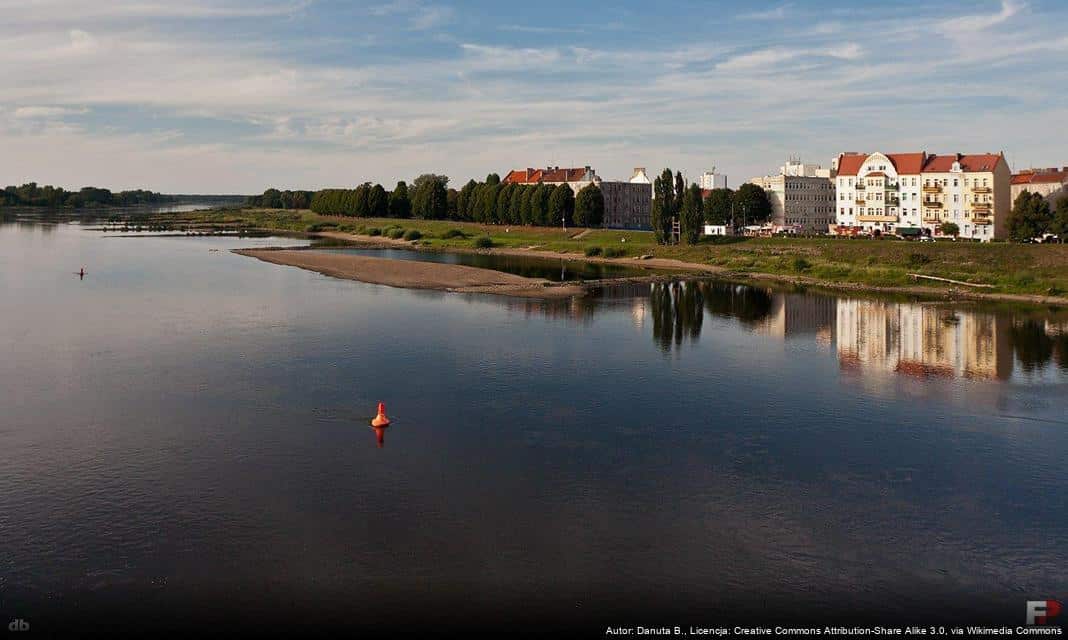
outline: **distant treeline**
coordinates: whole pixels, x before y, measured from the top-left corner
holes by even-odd
[[[32,182],[18,186],[8,186],[0,194],[0,206],[52,207],[56,208],[71,207],[77,208],[96,206],[131,206],[149,204],[168,203],[174,201],[171,196],[145,190],[132,190],[115,193],[107,189],[92,187],[84,187],[77,192],[67,191],[62,188],[49,185],[41,187]]]
[[[599,226],[603,220],[604,208],[603,194],[596,185],[588,185],[576,195],[569,186],[544,184],[530,185],[502,184],[498,174],[489,174],[483,183],[471,180],[459,190],[448,188],[449,177],[443,175],[425,174],[416,178],[410,186],[401,180],[391,192],[379,184],[364,183],[353,189],[326,189],[315,192],[267,190],[263,195],[249,198],[249,205],[273,208],[309,208],[316,213],[335,216],[446,219],[495,224],[519,224],[545,226],[561,225]]]

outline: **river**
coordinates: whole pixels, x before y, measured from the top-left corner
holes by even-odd
[[[1023,625],[1025,603],[1068,593],[1068,467],[1068,311],[823,295],[710,281],[629,285],[599,289],[583,299],[541,301],[396,289],[337,279],[230,254],[229,248],[296,243],[292,238],[174,237],[114,238],[75,223],[8,222],[0,227],[0,613],[43,629],[294,628],[335,625],[438,629],[506,623],[516,632],[562,627],[603,636],[603,625],[726,623],[774,619],[995,622]],[[379,435],[367,425],[381,400],[394,422]]]

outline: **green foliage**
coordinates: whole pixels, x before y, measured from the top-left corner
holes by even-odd
[[[34,181],[20,186],[7,186],[0,194],[0,206],[45,207],[74,207],[95,206],[108,207],[166,203],[174,201],[175,197],[144,190],[131,190],[114,193],[107,189],[86,186],[77,192],[69,192],[59,187],[48,186],[40,187]]]
[[[660,244],[664,244],[669,240],[671,228],[671,219],[677,213],[673,174],[670,168],[665,168],[661,174],[654,181],[654,199],[652,207],[651,218],[652,227],[656,240]]]
[[[387,234],[389,238],[394,239],[399,239],[404,236],[405,232],[404,228],[397,227],[389,229]]]
[[[281,191],[272,188],[264,191],[263,195],[257,196],[250,196],[247,201],[250,206],[267,208],[284,209],[304,209],[309,208],[314,192],[306,191]]]
[[[734,211],[737,222],[744,226],[763,223],[770,218],[772,211],[771,204],[764,189],[755,184],[747,183],[740,187],[733,195]]]
[[[585,249],[585,256],[590,257],[594,257],[602,255],[602,248],[599,246],[593,245],[595,246],[590,246]]]
[[[1050,230],[1053,221],[1048,202],[1040,194],[1023,191],[1017,198],[1007,220],[1007,225],[1010,238],[1016,241],[1023,241],[1038,237]]]
[[[455,228],[451,228],[444,232],[441,236],[444,239],[450,239],[459,237],[462,238],[467,237],[462,230]]]
[[[803,257],[799,256],[794,256],[792,263],[793,270],[799,273],[802,273],[808,271],[812,268],[812,264],[808,260]]]
[[[601,226],[604,216],[604,198],[601,189],[595,184],[591,183],[579,191],[575,198],[574,211],[574,221],[577,226],[596,227]]]
[[[604,249],[603,253],[604,257],[609,258],[615,258],[622,257],[626,255],[626,250],[620,247],[609,247]]]
[[[446,185],[448,180],[447,176],[438,176],[434,174],[424,174],[413,181],[414,193],[412,197],[412,210],[415,216],[424,219],[446,219],[448,211],[448,197]]]
[[[564,184],[560,184],[553,189],[548,203],[548,215],[550,224],[554,224],[559,223],[566,224],[571,222],[574,209],[574,193],[569,185]]]
[[[717,188],[712,190],[704,202],[704,216],[705,220],[708,224],[719,225],[729,225],[731,221],[731,206],[733,195],[733,191],[726,188]]]
[[[1061,241],[1068,241],[1068,193],[1058,198],[1049,229],[1051,233],[1059,234]]]
[[[479,249],[490,248],[494,245],[493,240],[488,236],[481,236],[474,239],[473,244],[474,247]]]
[[[411,229],[406,231],[403,235],[404,239],[408,241],[412,241],[422,239],[423,235],[419,230]]]
[[[411,217],[411,203],[407,184],[403,181],[399,181],[390,196],[388,205],[390,217],[404,219]]]
[[[378,236],[382,235],[382,230],[377,227],[371,227],[366,230],[367,235],[374,236]]]
[[[389,196],[381,184],[376,184],[368,191],[368,204],[369,216],[374,217],[385,217],[389,215]]]
[[[696,244],[699,240],[702,229],[704,217],[704,210],[701,189],[694,184],[685,190],[680,215],[680,224],[682,239],[688,244]]]
[[[930,263],[931,259],[928,255],[920,253],[912,253],[907,257],[906,266],[913,268],[918,268]]]
[[[942,235],[955,237],[959,235],[960,231],[959,227],[956,223],[950,222],[943,222],[940,226],[940,231]]]
[[[472,220],[473,207],[476,189],[478,185],[472,178],[464,186],[457,195],[457,218],[461,220]]]
[[[305,227],[305,231],[309,233],[315,233],[323,231],[329,229],[334,229],[338,228],[338,224],[334,222],[320,222],[311,224]]]

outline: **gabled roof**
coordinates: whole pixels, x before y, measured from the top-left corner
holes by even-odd
[[[1024,171],[1013,175],[1011,180],[1012,184],[1055,184],[1068,182],[1068,167],[1062,170],[1048,170],[1036,171],[1032,170]]]
[[[885,154],[900,175],[914,175],[926,172],[950,172],[954,162],[960,161],[961,169],[966,172],[992,171],[1002,158],[1001,154],[928,155],[924,152]],[[839,155],[838,175],[856,175],[870,154],[849,153]]]
[[[588,173],[595,173],[588,167],[569,168],[549,167],[544,169],[510,170],[501,183],[524,184],[531,184],[545,182],[555,183],[574,182],[584,181]]]
[[[993,171],[1001,158],[1001,154],[973,154],[958,156],[962,171],[968,172]],[[929,156],[924,168],[924,172],[949,172],[952,168],[953,164],[959,160],[956,154],[938,156]]]

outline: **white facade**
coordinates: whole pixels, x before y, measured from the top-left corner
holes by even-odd
[[[716,172],[715,167],[713,167],[711,171],[705,171],[700,177],[698,182],[700,189],[709,190],[727,187],[727,176]]]
[[[630,183],[645,184],[652,184],[652,182],[647,175],[646,168],[641,167],[634,168],[632,176],[629,180]]]
[[[817,165],[805,165],[792,159],[780,168],[779,175],[752,178],[749,182],[764,188],[772,207],[771,224],[774,230],[807,233],[826,233],[835,221],[835,193],[834,184],[830,178],[830,170],[825,170]]]
[[[704,236],[722,236],[733,235],[729,228],[729,225],[714,225],[704,224]]]

